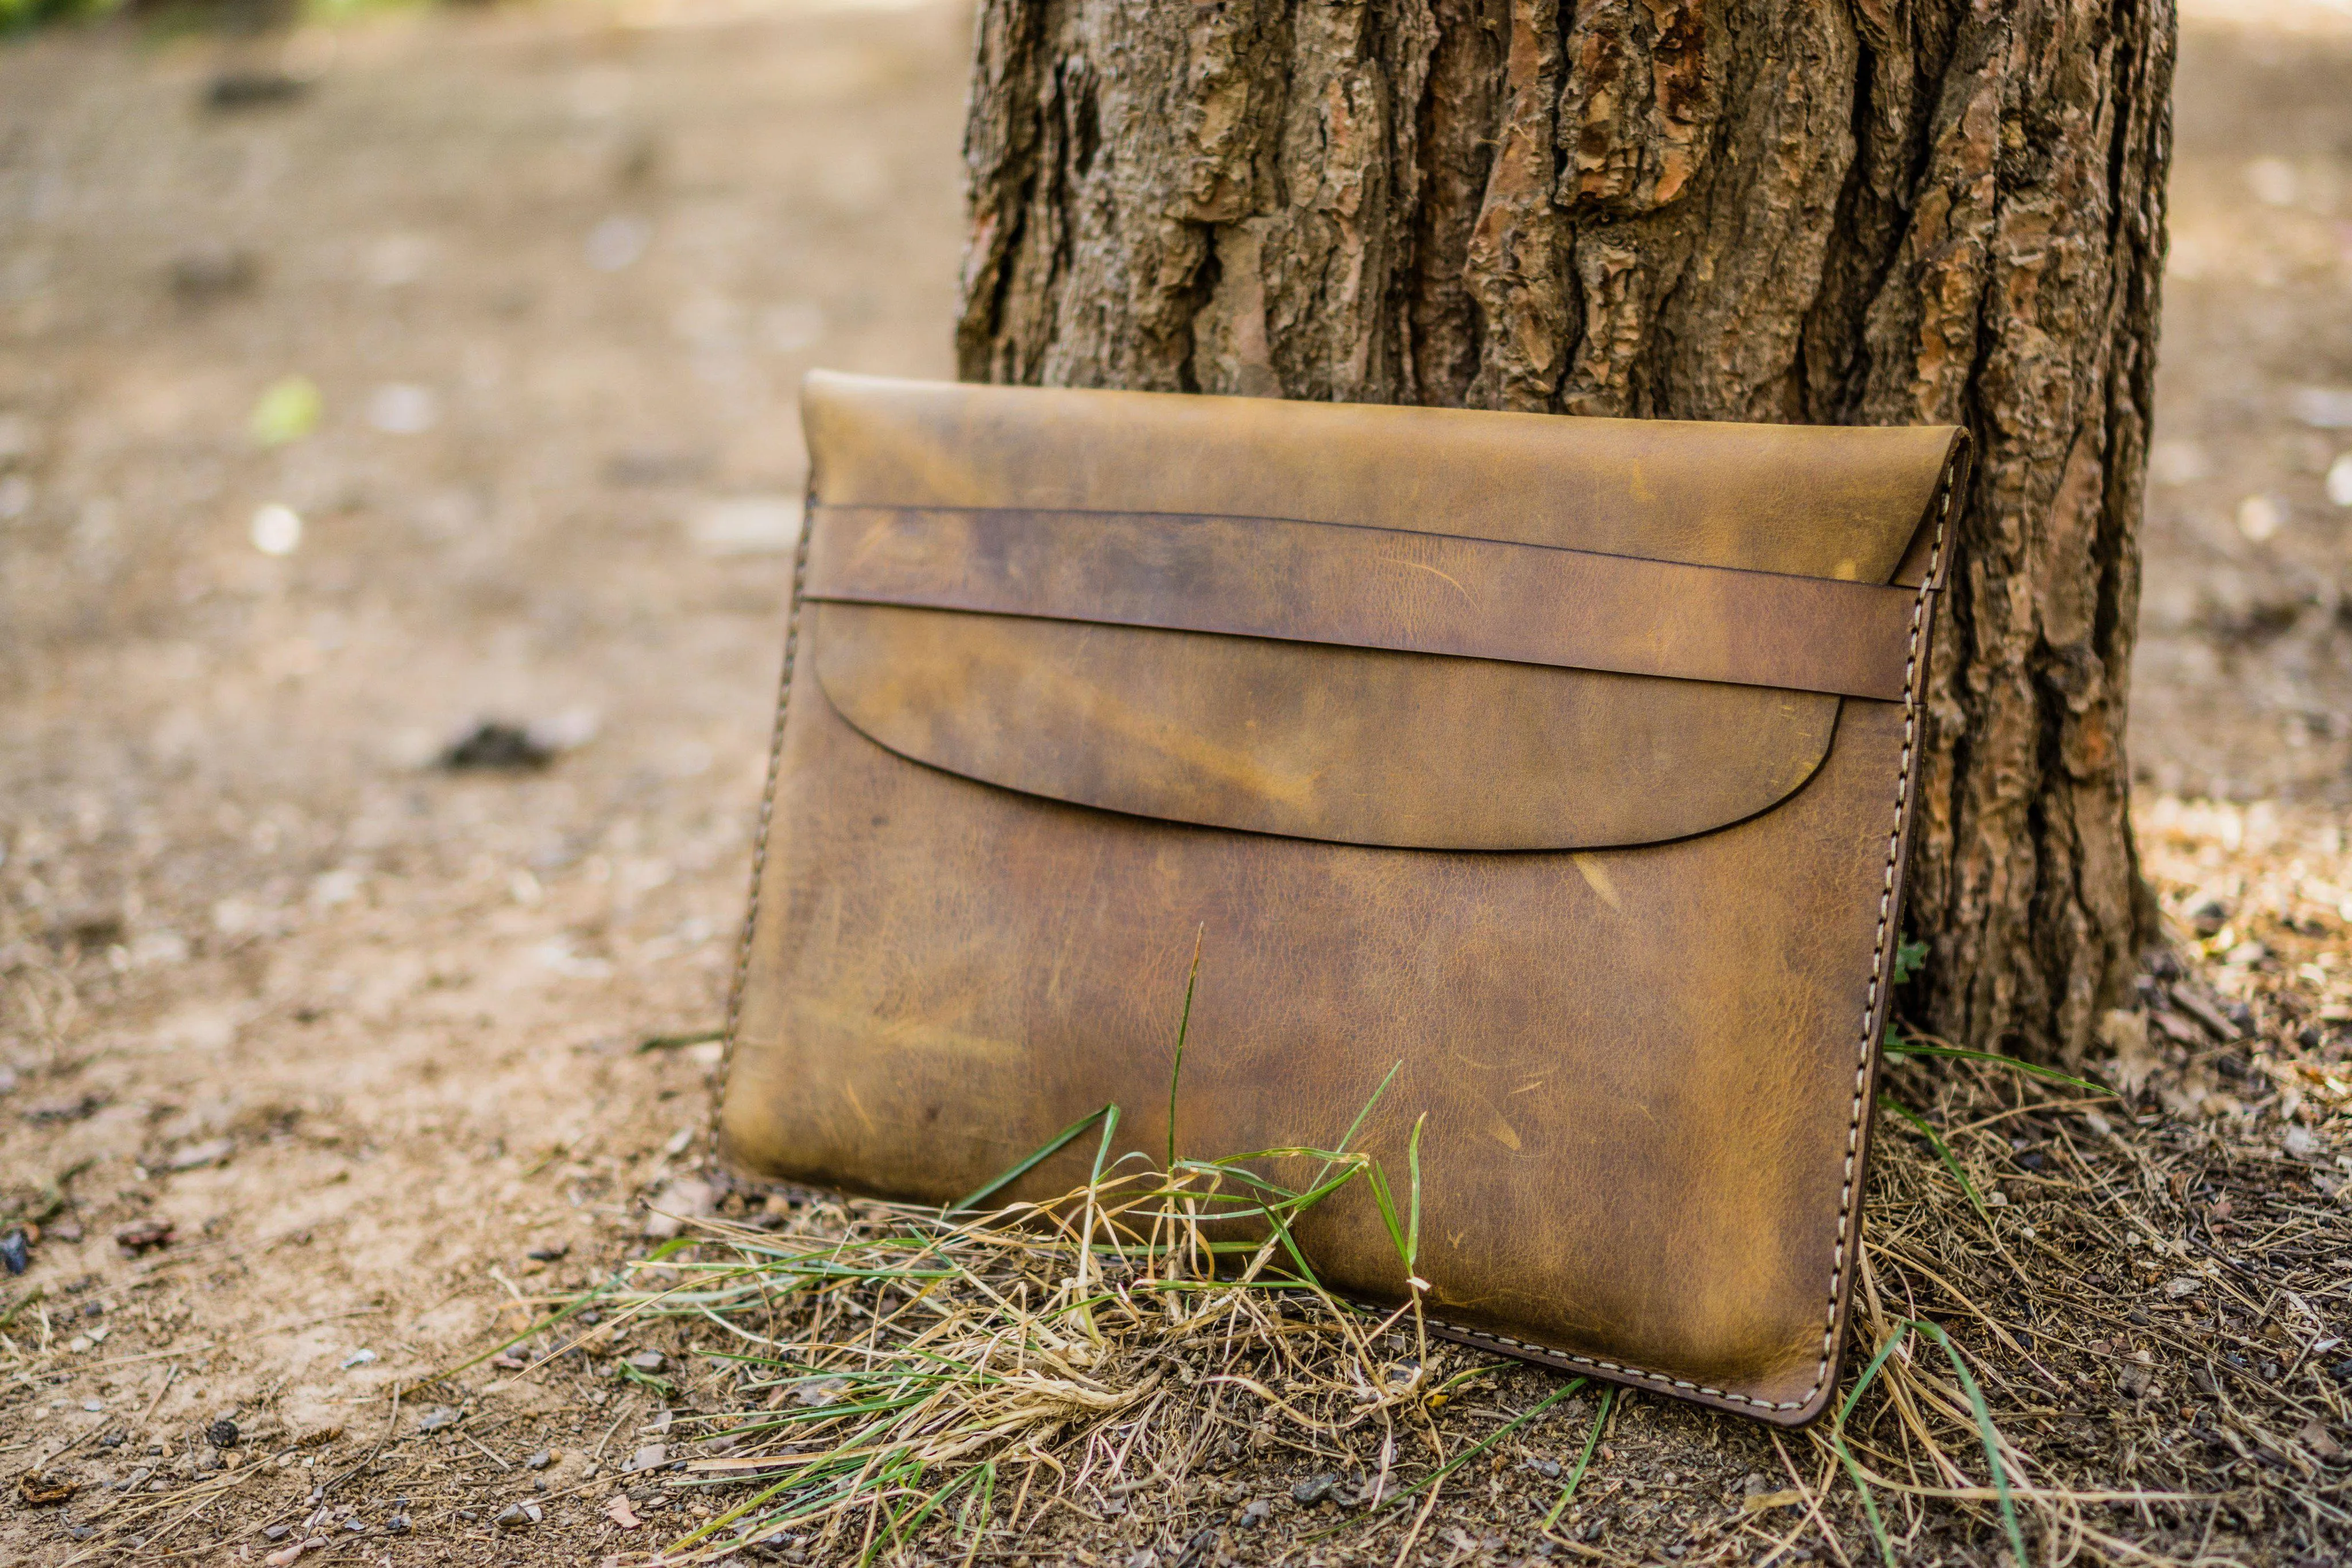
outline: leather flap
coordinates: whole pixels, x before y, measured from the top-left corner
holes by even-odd
[[[1957,433],[1607,421],[1192,397],[942,386],[817,373],[803,396],[812,463],[811,653],[825,695],[850,725],[898,754],[986,782],[1083,805],[1200,824],[1366,844],[1463,850],[1570,849],[1653,842],[1703,832],[1769,808],[1801,786],[1828,753],[1842,696],[1899,700],[1906,676],[1913,593],[1886,587],[1948,471]]]

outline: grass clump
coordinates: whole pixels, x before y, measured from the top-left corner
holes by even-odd
[[[1466,1551],[1465,1523],[1584,1557],[1607,1556],[1587,1543],[1657,1512],[1634,1501],[1650,1480],[1626,1443],[1654,1448],[1656,1430],[1606,1440],[1631,1403],[1639,1426],[1708,1424],[1703,1445],[1761,1460],[1725,1514],[1695,1522],[1685,1545],[1760,1563],[1819,1546],[1846,1568],[1911,1561],[1956,1524],[1998,1562],[2165,1561],[2114,1529],[2114,1509],[2179,1511],[2189,1495],[2162,1487],[2089,1486],[2053,1469],[2009,1423],[2047,1417],[2059,1382],[2006,1319],[2025,1276],[2011,1244],[2036,1237],[1987,1196],[1985,1128],[2081,1112],[2021,1092],[2094,1084],[1926,1040],[1897,1040],[1895,1092],[1915,1100],[1940,1082],[1946,1097],[1924,1113],[1888,1098],[1935,1158],[1883,1160],[1855,1289],[1855,1333],[1869,1348],[1829,1417],[1796,1440],[1816,1461],[1810,1483],[1780,1434],[1613,1390],[1569,1405],[1584,1382],[1433,1344],[1421,1309],[1422,1123],[1413,1124],[1401,1181],[1355,1144],[1387,1081],[1337,1141],[1199,1159],[1119,1150],[1120,1111],[1109,1105],[1074,1123],[996,1178],[946,1208],[779,1195],[759,1211],[706,1219],[593,1291],[544,1301],[556,1311],[499,1348],[536,1340],[540,1365],[609,1346],[642,1326],[685,1350],[687,1364],[646,1371],[612,1354],[609,1372],[670,1401],[691,1383],[693,1457],[667,1463],[660,1490],[698,1515],[645,1561],[683,1564],[740,1555],[814,1563],[989,1562],[1150,1540],[1159,1563],[1215,1562],[1270,1506],[1213,1479],[1238,1467],[1302,1506],[1265,1544],[1285,1557],[1329,1550],[1396,1563]],[[1372,1312],[1320,1280],[1297,1236],[1315,1208],[1351,1191],[1378,1210],[1396,1256],[1395,1308]],[[1008,1190],[1075,1147],[1093,1154],[1084,1181],[1051,1198],[1002,1201]],[[1788,1490],[1764,1487],[1766,1467],[1787,1470]]]
[[[1372,1104],[1333,1147],[1289,1146],[1151,1168],[1139,1154],[1113,1157],[1120,1113],[1110,1106],[1075,1124],[989,1186],[946,1209],[881,1204],[804,1210],[802,1235],[714,1218],[629,1268],[614,1285],[579,1297],[509,1344],[551,1331],[593,1304],[600,1339],[639,1321],[677,1320],[705,1333],[698,1354],[732,1369],[736,1408],[704,1420],[725,1451],[687,1462],[689,1481],[730,1495],[723,1509],[669,1544],[663,1562],[702,1562],[756,1543],[790,1542],[820,1561],[870,1561],[944,1531],[969,1558],[992,1531],[1017,1531],[1050,1496],[1112,1502],[1130,1490],[1182,1477],[1245,1405],[1261,1431],[1312,1453],[1360,1428],[1380,1432],[1380,1462],[1345,1501],[1359,1510],[1340,1529],[1430,1495],[1448,1473],[1573,1391],[1575,1382],[1481,1441],[1449,1454],[1430,1416],[1490,1365],[1436,1375],[1413,1270],[1419,1241],[1419,1128],[1403,1189],[1352,1143]],[[1318,1278],[1294,1235],[1303,1215],[1360,1183],[1379,1209],[1397,1250],[1404,1304],[1379,1315],[1339,1297]],[[1090,1133],[1097,1145],[1087,1182],[1049,1201],[981,1204]],[[1425,1452],[1433,1463],[1417,1482],[1396,1473]],[[1304,1172],[1289,1186],[1266,1172]]]

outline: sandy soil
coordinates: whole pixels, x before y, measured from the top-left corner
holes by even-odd
[[[2342,809],[2352,799],[2352,13],[2331,7],[2246,6],[2242,18],[2287,26],[2223,25],[2229,6],[2189,5],[2176,94],[2177,154],[2171,186],[2172,228],[2147,517],[2140,653],[2134,671],[2132,747],[2139,780],[2155,790],[2240,799],[2282,798]]]
[[[741,899],[782,631],[782,535],[803,470],[792,388],[809,365],[943,376],[960,238],[959,142],[967,19],[953,5],[681,0],[675,5],[407,14],[265,43],[58,31],[0,49],[0,1200],[37,1218],[26,1271],[0,1294],[0,1475],[62,1464],[86,1489],[61,1509],[0,1500],[0,1553],[31,1561],[258,1560],[317,1529],[348,1562],[588,1561],[628,1544],[576,1484],[652,1440],[661,1404],[642,1385],[572,1374],[520,1384],[488,1367],[402,1408],[387,1394],[486,1346],[513,1301],[608,1268],[696,1155],[714,1047],[636,1048],[716,1022]],[[2352,632],[2345,507],[2326,492],[2352,434],[2352,37],[2320,6],[2313,31],[2193,27],[2183,64],[2176,225],[2133,746],[2150,792],[2262,799],[2318,844],[2352,798]],[[2242,832],[2174,814],[2170,891],[2181,912],[2242,893]],[[527,727],[557,756],[539,769],[447,771],[432,759],[484,719]],[[298,375],[320,394],[315,429],[271,446],[250,423],[268,388]],[[222,74],[287,70],[308,85],[290,99],[211,105]],[[275,504],[301,518],[290,551],[257,549],[256,512]],[[463,1442],[417,1429],[431,1405],[462,1396]],[[390,1443],[402,1464],[307,1502]],[[498,1530],[498,1511],[543,1497],[544,1523]],[[201,1430],[226,1416],[240,1440],[217,1450]]]
[[[220,112],[201,106],[217,72],[276,65],[275,50],[55,34],[0,52],[0,421],[6,473],[0,715],[0,966],[6,989],[5,1178],[12,1198],[56,1179],[72,1199],[8,1294],[49,1293],[10,1331],[37,1340],[110,1331],[69,1388],[6,1394],[10,1449],[131,1419],[170,1443],[226,1409],[262,1412],[294,1436],[362,1423],[355,1404],[475,1343],[509,1284],[583,1278],[703,1123],[708,1049],[635,1054],[637,1040],[715,1021],[740,916],[781,635],[783,559],[760,533],[802,480],[793,388],[810,364],[945,375],[956,252],[963,16],[950,8],[800,6],[656,11],[625,22],[592,8],[404,17],[294,39],[284,64],[317,82],[299,100]],[[573,745],[543,772],[462,774],[423,766],[483,717],[538,725]],[[299,373],[322,395],[315,434],[265,451],[247,423],[267,386]],[[248,521],[272,501],[302,517],[299,548],[276,559],[255,549]],[[179,1239],[135,1262],[112,1239],[124,1224],[169,1219]]]

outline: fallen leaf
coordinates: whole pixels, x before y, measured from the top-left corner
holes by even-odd
[[[2097,1030],[2101,1042],[2116,1054],[2101,1071],[2127,1098],[2138,1094],[2151,1074],[2162,1064],[2161,1055],[2149,1044],[2147,1016],[2117,1009],[2105,1014]]]
[[[1782,1490],[1778,1491],[1752,1494],[1743,1498],[1741,1505],[1743,1512],[1755,1513],[1786,1506],[1797,1505],[1802,1501],[1801,1494],[1794,1490]]]
[[[40,1507],[60,1504],[70,1499],[79,1489],[79,1482],[28,1471],[20,1476],[18,1489],[21,1500],[26,1506]]]
[[[626,1496],[617,1493],[606,1500],[604,1511],[614,1525],[624,1530],[631,1530],[640,1527],[642,1522],[635,1513]]]
[[[175,1239],[175,1224],[169,1219],[151,1218],[124,1226],[115,1232],[114,1240],[126,1251],[137,1254],[168,1245]]]

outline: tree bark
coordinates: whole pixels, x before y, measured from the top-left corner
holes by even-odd
[[[1966,423],[1979,458],[1936,650],[1908,923],[1932,952],[1906,1010],[1951,1040],[2071,1056],[2126,995],[2147,923],[2128,825],[2124,732],[2162,252],[2175,19],[2168,0],[982,0],[966,148],[971,222],[957,349],[967,379],[1672,418],[1844,423]]]

